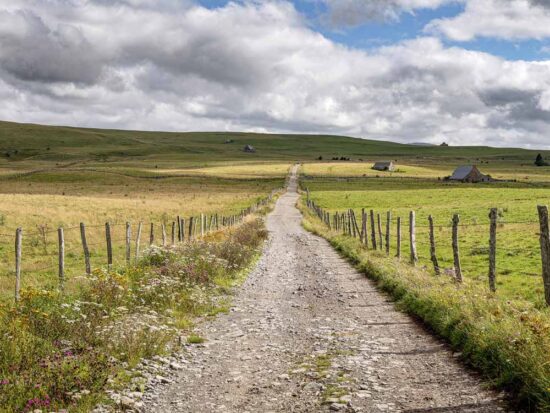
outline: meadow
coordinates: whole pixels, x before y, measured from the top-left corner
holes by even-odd
[[[468,164],[469,159],[433,159],[403,158],[398,161],[397,172],[371,171],[372,162],[323,162],[305,163],[302,168],[301,189],[308,189],[311,201],[331,214],[352,209],[359,218],[363,209],[380,214],[383,238],[386,232],[387,212],[391,211],[389,256],[382,250],[367,249],[358,240],[328,228],[302,204],[307,228],[323,236],[393,297],[401,308],[419,317],[435,332],[449,341],[465,360],[483,373],[494,385],[507,388],[527,411],[550,411],[550,365],[548,355],[550,348],[550,309],[545,302],[539,236],[540,228],[536,205],[550,205],[550,167],[534,167],[520,156],[506,160],[489,157],[477,159],[480,170],[502,181],[480,184],[455,183],[444,180],[457,165]],[[488,280],[489,260],[489,213],[491,208],[498,208],[496,271],[496,293],[490,292]],[[459,245],[464,283],[458,286],[453,277],[452,218],[454,214],[460,214]],[[415,268],[410,264],[409,211],[416,211],[416,234],[419,263]],[[436,276],[430,257],[428,215],[434,218],[437,257],[443,275]],[[397,217],[402,219],[402,240],[401,259],[396,258]]]
[[[0,173],[0,299],[13,298],[15,255],[14,238],[16,228],[23,227],[22,270],[23,287],[50,287],[57,284],[58,250],[57,228],[64,227],[67,291],[76,291],[85,270],[79,225],[82,221],[86,224],[92,267],[99,268],[107,264],[105,223],[110,222],[113,240],[113,259],[115,267],[125,265],[125,224],[130,221],[132,228],[132,241],[135,242],[138,223],[143,222],[142,248],[148,247],[150,224],[154,223],[156,243],[160,243],[162,223],[166,227],[169,240],[172,222],[179,216],[184,217],[218,214],[227,216],[239,213],[283,185],[291,163],[287,161],[264,160],[248,157],[235,147],[235,158],[221,159],[211,147],[226,147],[221,138],[210,145],[207,138],[202,148],[189,149],[193,144],[183,139],[180,146],[157,144],[150,133],[150,141],[143,143],[130,133],[119,133],[132,138],[108,136],[102,131],[10,124],[0,123]]]
[[[417,248],[421,265],[433,272],[430,259],[428,218],[430,214],[434,217],[437,253],[442,269],[453,269],[452,240],[452,216],[459,213],[461,219],[459,230],[462,268],[465,276],[478,282],[481,288],[487,289],[489,224],[489,210],[498,207],[497,249],[497,293],[512,299],[522,299],[533,303],[540,308],[545,307],[542,280],[537,205],[550,204],[550,186],[545,182],[550,176],[549,169],[544,168],[538,173],[541,178],[535,182],[534,173],[529,174],[528,182],[498,182],[486,184],[469,184],[445,182],[437,179],[438,174],[429,175],[426,171],[451,171],[450,166],[434,165],[424,168],[406,165],[398,166],[402,173],[365,172],[366,176],[350,176],[348,167],[360,173],[366,168],[362,164],[354,169],[352,165],[306,164],[302,170],[307,179],[302,180],[302,186],[309,188],[312,201],[332,212],[353,209],[359,217],[362,208],[380,213],[385,233],[387,210],[392,212],[391,231],[392,255],[395,254],[396,221],[399,216],[402,220],[402,246],[403,256],[407,257],[409,249],[408,228],[409,211],[416,211],[417,237]],[[509,171],[499,169],[503,176],[518,174],[512,165]]]

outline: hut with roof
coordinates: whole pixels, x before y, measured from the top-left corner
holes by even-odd
[[[380,161],[382,162],[377,162],[373,165],[372,169],[374,170],[381,171],[386,171],[393,172],[395,169],[395,164],[391,161]]]
[[[449,178],[449,180],[470,183],[488,182],[492,181],[491,177],[482,173],[475,165],[470,165],[466,166],[461,166],[455,169],[453,173]]]

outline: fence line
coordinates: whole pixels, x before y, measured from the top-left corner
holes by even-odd
[[[92,273],[92,254],[90,247],[105,246],[107,270],[111,270],[114,262],[118,263],[124,261],[127,266],[131,265],[132,245],[134,249],[134,262],[137,263],[142,252],[141,241],[144,223],[139,221],[135,240],[132,239],[132,227],[130,222],[114,224],[107,222],[101,225],[87,225],[81,222],[79,226],[61,227],[54,230],[25,232],[22,228],[17,228],[15,232],[14,244],[15,260],[15,297],[16,304],[20,299],[25,266],[24,245],[25,235],[44,237],[51,234],[57,234],[57,250],[55,254],[49,254],[44,243],[44,257],[51,258],[51,263],[38,269],[32,270],[31,273],[57,270],[59,291],[63,292],[67,281],[66,274],[67,255],[72,254],[72,258],[80,251],[83,262],[83,268],[88,275]],[[200,239],[208,234],[236,226],[243,222],[246,217],[257,212],[260,208],[269,204],[279,189],[277,189],[247,208],[234,215],[208,214],[201,213],[197,216],[192,216],[187,219],[179,216],[173,221],[164,220],[157,226],[154,222],[150,223],[149,239],[147,243],[148,247],[155,245],[160,241],[162,246],[166,246],[168,242],[167,225],[171,230],[171,245],[176,245],[176,235],[179,243]],[[104,232],[104,242],[89,243],[87,230],[103,228]],[[66,248],[66,234],[74,230],[79,230],[79,247],[74,246],[69,249]],[[114,258],[114,245],[123,245],[124,259]],[[113,237],[113,228],[124,228],[124,235],[120,237]],[[14,235],[0,234],[0,236],[9,237],[13,239]],[[38,245],[33,245],[31,240],[31,248]],[[160,229],[160,237],[157,235]],[[36,260],[31,261],[36,264]]]
[[[460,249],[460,229],[472,226],[477,227],[485,226],[488,231],[489,241],[487,252],[489,266],[488,271],[488,285],[491,292],[496,292],[497,265],[497,251],[512,252],[517,252],[518,248],[497,247],[497,233],[501,224],[538,224],[540,228],[539,241],[541,250],[542,272],[545,300],[546,304],[550,307],[550,232],[548,212],[548,206],[538,206],[539,222],[521,221],[510,223],[498,221],[498,209],[493,207],[490,211],[488,224],[460,224],[460,215],[454,214],[451,221],[451,235],[452,260],[453,264],[452,274],[458,284],[462,283],[463,277]],[[393,222],[391,210],[387,212],[386,233],[384,238],[382,235],[381,214],[371,209],[368,214],[362,208],[361,223],[361,230],[352,229],[354,213],[351,208],[347,213],[336,212],[332,214],[334,225],[330,224],[330,213],[311,200],[311,192],[307,191],[306,205],[329,229],[353,238],[358,238],[363,248],[375,251],[384,249],[382,244],[385,240],[385,249],[386,255],[390,256],[390,234]],[[427,225],[417,225],[415,211],[409,211],[409,235],[410,263],[415,266],[418,261],[417,243],[423,246],[429,247],[430,260],[433,264],[435,275],[440,276],[441,270],[437,254],[435,238],[435,227],[440,228],[444,226],[436,225],[432,215],[428,216]],[[396,258],[400,259],[402,244],[401,234],[402,228],[402,220],[399,216],[395,218],[396,226]],[[429,241],[417,241],[417,230],[419,228],[428,228]],[[369,246],[369,224],[370,220],[370,233],[371,241]]]

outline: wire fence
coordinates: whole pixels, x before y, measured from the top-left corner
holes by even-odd
[[[45,225],[31,229],[19,228],[14,233],[0,232],[0,298],[7,299],[11,296],[18,300],[22,290],[30,288],[59,288],[68,292],[77,291],[83,284],[83,280],[96,269],[122,269],[136,263],[147,249],[153,246],[168,246],[199,239],[211,233],[238,225],[260,208],[270,203],[279,188],[249,207],[234,215],[212,214],[203,214],[187,217],[176,217],[172,220],[166,219],[161,222],[117,222],[95,223],[91,225],[83,223],[77,226],[63,227],[52,229]]]
[[[497,288],[505,288],[515,293],[532,298],[534,294],[542,294],[545,304],[550,306],[550,240],[548,220],[548,207],[538,206],[538,220],[526,219],[505,220],[497,208],[492,208],[486,222],[461,222],[461,216],[455,213],[449,218],[435,217],[423,211],[422,221],[417,220],[416,211],[411,211],[404,217],[396,216],[393,211],[378,212],[374,210],[364,210],[328,211],[311,200],[308,191],[306,205],[330,230],[358,239],[366,249],[380,251],[385,254],[409,261],[413,265],[423,265],[437,275],[444,274],[454,277],[458,283],[462,282],[464,274],[479,280],[485,279],[491,291],[496,292]],[[524,277],[518,281],[510,278],[517,275]]]

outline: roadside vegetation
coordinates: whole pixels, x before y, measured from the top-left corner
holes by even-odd
[[[312,201],[331,213],[353,209],[359,218],[363,207],[381,214],[382,232],[386,233],[386,211],[392,211],[390,254],[365,248],[359,240],[329,229],[302,204],[306,228],[328,239],[331,244],[395,299],[398,307],[420,318],[440,336],[448,340],[464,360],[483,373],[496,386],[510,390],[522,405],[533,411],[550,411],[550,310],[544,302],[537,209],[538,204],[550,204],[547,170],[539,171],[539,179],[533,175],[521,181],[484,184],[443,183],[435,175],[415,176],[418,167],[401,166],[404,175],[384,173],[352,176],[347,167],[316,163],[304,165],[302,188],[308,187]],[[488,284],[489,209],[498,207],[497,248],[497,292],[491,293]],[[451,242],[451,218],[456,213],[460,214],[459,240],[464,281],[460,286],[452,277],[453,261]],[[409,264],[408,213],[416,210],[418,262],[416,268]],[[435,276],[429,252],[428,218],[430,214],[434,216],[437,253],[442,275]],[[396,217],[402,217],[402,259],[396,259]],[[513,163],[509,170],[501,169],[502,176],[515,173]],[[429,168],[442,172],[446,166],[431,164]]]
[[[0,412],[56,411],[65,407],[72,412],[87,412],[99,402],[106,402],[103,391],[125,387],[133,378],[131,370],[141,359],[168,353],[176,349],[178,342],[175,338],[187,332],[189,343],[201,343],[203,339],[193,334],[191,328],[197,316],[212,316],[228,310],[231,288],[241,282],[254,261],[267,234],[261,219],[254,218],[233,229],[208,235],[205,239],[166,248],[151,247],[138,265],[119,271],[96,270],[77,294],[65,295],[54,289],[24,289],[18,307],[8,303],[0,306]]]
[[[501,295],[492,293],[477,282],[467,279],[460,286],[449,276],[435,276],[421,268],[413,267],[405,260],[399,261],[380,252],[366,250],[359,240],[328,230],[326,226],[306,208],[302,206],[305,217],[304,225],[309,230],[326,238],[343,255],[356,265],[358,269],[377,282],[378,286],[392,296],[399,308],[420,318],[438,335],[448,340],[455,350],[461,352],[461,358],[483,373],[492,385],[509,390],[521,405],[531,411],[550,411],[550,310],[546,308],[537,309],[527,300],[511,300]]]

